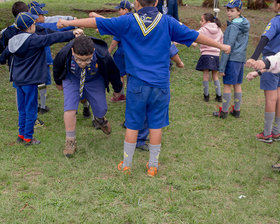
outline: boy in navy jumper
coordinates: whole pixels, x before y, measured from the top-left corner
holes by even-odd
[[[123,44],[125,54],[126,70],[130,75],[127,89],[126,110],[126,130],[124,146],[124,160],[118,165],[118,169],[126,173],[130,173],[132,159],[135,149],[138,131],[142,129],[146,118],[150,132],[150,142],[149,146],[150,154],[150,158],[147,167],[149,176],[156,176],[158,168],[158,161],[161,145],[162,128],[169,124],[168,109],[170,97],[169,80],[169,53],[171,41],[175,41],[185,45],[190,46],[194,41],[216,47],[226,51],[226,53],[230,53],[230,47],[216,42],[211,39],[204,36],[180,23],[172,17],[161,14],[155,6],[158,0],[135,0],[135,8],[137,13],[110,19],[96,18],[81,19],[73,21],[60,20],[57,27],[74,26],[98,28],[101,35],[107,34],[117,36],[120,38]]]
[[[35,24],[36,18],[38,17],[26,12],[19,14],[16,18],[15,25],[21,32],[10,39],[7,46],[0,57],[0,63],[5,64],[7,59],[12,55],[12,63],[10,67],[10,72],[12,80],[15,84],[17,89],[17,99],[19,115],[19,129],[18,142],[24,142],[25,145],[40,144],[40,141],[33,138],[34,126],[37,116],[37,110],[38,84],[45,83],[47,78],[47,71],[46,58],[44,50],[45,46],[48,46],[58,42],[63,42],[68,41],[74,38],[74,33],[76,34],[81,33],[81,29],[73,32],[57,33],[40,36],[34,33],[36,29]]]
[[[81,98],[87,99],[91,106],[94,116],[93,125],[97,128],[102,130],[105,134],[109,135],[111,132],[111,125],[105,117],[107,110],[106,96],[105,89],[109,90],[109,81],[112,85],[116,95],[119,95],[122,88],[119,71],[108,51],[107,44],[102,40],[86,36],[80,36],[63,47],[55,57],[53,71],[54,79],[59,90],[63,90],[64,96],[64,120],[66,132],[66,140],[65,147],[63,152],[65,156],[70,157],[75,153],[77,147],[76,136],[76,112]]]

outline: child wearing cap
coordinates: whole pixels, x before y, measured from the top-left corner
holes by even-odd
[[[17,141],[20,142],[25,143],[26,146],[34,144],[40,144],[40,141],[33,138],[34,126],[37,116],[37,112],[38,84],[45,83],[47,78],[47,71],[46,58],[44,48],[55,43],[68,41],[74,38],[74,33],[76,34],[81,33],[81,29],[73,32],[57,33],[46,35],[39,35],[35,34],[35,21],[38,17],[27,12],[23,12],[18,14],[15,21],[15,25],[21,32],[10,39],[7,46],[1,55],[0,60],[0,64],[5,64],[11,54],[13,58],[10,70],[11,77],[16,86],[17,92],[17,100],[19,115],[19,133]]]
[[[242,4],[242,0],[230,0],[226,6],[227,14],[229,21],[227,21],[227,26],[226,30],[224,34],[224,44],[227,44],[231,46],[231,53],[228,55],[222,52],[219,68],[220,75],[223,76],[223,81],[224,87],[222,105],[217,112],[213,112],[213,116],[218,117],[224,119],[228,116],[228,111],[231,99],[231,88],[234,87],[234,105],[229,113],[236,118],[240,118],[240,108],[242,97],[242,91],[241,86],[243,79],[243,75],[244,63],[246,60],[246,51],[248,43],[250,24],[246,18],[241,15]]]
[[[126,70],[129,75],[129,80],[127,88],[126,107],[126,131],[124,145],[124,160],[118,165],[118,169],[126,173],[130,173],[133,156],[135,149],[138,131],[142,129],[144,124],[145,119],[147,119],[150,136],[150,145],[149,143],[150,158],[147,164],[148,172],[148,176],[156,176],[158,169],[158,162],[161,146],[162,128],[169,124],[168,111],[170,97],[169,80],[170,76],[169,65],[169,52],[171,41],[173,41],[190,46],[194,40],[199,43],[210,45],[230,52],[230,47],[216,42],[211,39],[204,36],[180,23],[172,17],[161,14],[156,7],[157,0],[135,0],[135,5],[136,13],[109,19],[97,18],[90,18],[71,21],[60,20],[57,26],[62,27],[71,25],[76,26],[98,28],[101,35],[107,34],[117,36],[121,39],[125,55]]]
[[[280,111],[279,107],[280,103],[280,73],[274,74],[270,72],[263,72],[260,78],[260,88],[264,90],[265,100],[264,124],[264,128],[262,132],[256,135],[256,139],[262,142],[269,143],[280,140]],[[274,0],[273,11],[278,14],[273,18],[270,21],[266,27],[261,37],[260,41],[253,54],[246,64],[247,66],[255,68],[254,64],[262,52],[263,58],[264,59],[269,56],[276,54],[280,51],[280,46],[279,42],[280,36],[280,0]],[[275,123],[273,126],[273,121]]]
[[[65,16],[57,15],[55,16],[44,16],[44,19],[45,23],[55,23],[60,19],[70,20],[74,20],[76,18],[71,16]],[[38,7],[42,8],[46,6],[46,4],[44,3],[41,4],[36,1],[32,1],[32,2],[28,4],[28,8],[30,9],[32,7]]]
[[[46,106],[47,90],[47,86],[51,84],[51,76],[50,67],[53,63],[50,46],[47,46],[45,49],[47,62],[48,70],[48,78],[46,83],[39,85],[40,103],[38,109],[39,114],[43,114],[49,111],[49,107]],[[36,20],[36,25],[38,25],[46,29],[46,33],[44,34],[48,34],[48,30],[57,31],[68,31],[74,29],[75,29],[75,27],[71,27],[59,29],[58,30],[56,26],[56,22],[54,23],[45,23],[45,15],[49,12],[43,10],[38,6],[31,6],[29,10],[31,14],[38,16]],[[35,4],[33,1],[31,4]],[[45,4],[41,4],[41,6],[43,5]]]

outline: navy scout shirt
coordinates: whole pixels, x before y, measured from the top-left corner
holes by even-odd
[[[163,88],[169,87],[169,80],[170,76],[169,67],[169,52],[172,40],[182,44],[189,46],[196,40],[199,34],[198,32],[190,29],[173,18],[169,16],[161,14],[156,7],[146,7],[141,9],[136,13],[109,19],[96,18],[96,24],[101,35],[107,34],[119,37],[123,46],[125,56],[126,72],[131,75],[145,82],[149,86]]]

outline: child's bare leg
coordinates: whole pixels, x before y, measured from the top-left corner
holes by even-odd
[[[203,73],[203,83],[204,95],[205,97],[209,95],[209,70],[204,70]]]
[[[272,132],[274,135],[278,135],[280,132],[280,88],[278,88],[277,91],[277,101],[276,106],[275,121],[275,125],[273,127]]]
[[[271,135],[273,122],[274,120],[276,107],[278,95],[277,97],[277,90],[266,90],[264,91],[265,97],[265,113],[264,120],[265,118],[264,125],[264,136],[266,136]]]
[[[182,68],[184,67],[184,64],[180,58],[178,54],[177,54],[172,57],[171,58],[172,61],[175,62],[177,67]]]
[[[162,129],[150,129],[150,142],[149,146],[150,156],[149,163],[149,167],[154,167],[158,168],[158,162],[160,151],[161,145],[162,133]]]
[[[234,85],[234,110],[239,111],[240,109],[242,98],[242,91],[241,84],[238,84]]]
[[[132,161],[136,146],[138,131],[139,130],[135,130],[129,129],[127,127],[126,131],[124,145],[124,155],[123,164],[123,168],[126,167],[131,167],[132,163]]]
[[[65,125],[66,135],[67,137],[67,132],[71,132],[75,131],[76,127],[76,110],[68,110],[70,111],[65,111],[64,114],[64,121]]]

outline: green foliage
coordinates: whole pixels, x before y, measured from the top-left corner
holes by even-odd
[[[133,162],[132,176],[125,176],[118,172],[116,167],[123,154],[124,129],[120,126],[124,120],[125,104],[120,104],[108,102],[108,118],[114,130],[110,136],[106,136],[100,131],[94,130],[90,120],[83,119],[81,106],[77,118],[77,131],[78,151],[74,158],[70,159],[65,158],[62,153],[65,137],[63,118],[63,94],[56,89],[54,84],[48,87],[47,105],[52,109],[49,113],[39,116],[45,123],[45,127],[35,130],[35,137],[42,141],[42,145],[27,147],[16,144],[17,130],[17,115],[15,101],[15,90],[9,82],[8,68],[0,65],[0,94],[2,98],[0,102],[0,161],[1,165],[0,176],[0,223],[7,223],[179,223],[211,223],[215,224],[230,223],[280,223],[279,196],[279,174],[271,171],[270,166],[276,161],[279,154],[279,144],[266,145],[256,141],[254,135],[263,129],[264,97],[257,80],[250,82],[244,80],[243,89],[243,101],[240,120],[230,116],[225,120],[213,118],[211,113],[216,110],[215,93],[213,83],[210,84],[210,103],[203,102],[202,81],[202,74],[194,69],[199,56],[199,49],[179,45],[180,55],[185,64],[185,69],[172,68],[171,79],[170,125],[163,130],[162,151],[160,157],[160,170],[157,177],[151,178],[146,176],[145,164],[148,159],[148,153],[136,151]],[[115,6],[104,4],[111,2],[117,4],[118,0],[110,1],[60,1],[48,0],[46,8],[52,16],[57,14],[87,17],[84,13],[74,11],[70,8],[95,9],[101,7],[111,8]],[[257,12],[244,10],[242,14],[251,21],[250,39],[247,57],[251,55],[265,26],[274,14],[268,11]],[[200,16],[211,9],[196,7],[200,1],[195,0],[189,7],[181,7],[179,13],[181,20],[194,29],[198,29]],[[13,22],[10,10],[12,2],[0,4],[0,25],[2,29]],[[56,44],[51,48],[54,55],[65,44]],[[221,7],[220,18],[225,28],[226,16]],[[95,31],[87,29],[86,34],[100,37]],[[107,36],[103,37],[109,44],[112,38]],[[246,198],[238,199],[244,194]],[[112,92],[106,97],[110,99]]]

